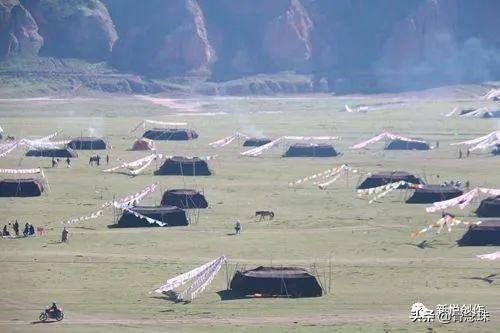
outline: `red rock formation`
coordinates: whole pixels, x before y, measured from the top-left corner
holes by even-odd
[[[122,69],[131,70],[155,76],[193,74],[206,73],[216,58],[216,53],[209,41],[204,15],[196,0],[151,0],[145,8],[143,0],[126,0],[125,4],[127,11],[124,15],[117,17],[116,23],[119,31],[125,31],[120,37],[114,50],[112,61],[114,65]],[[124,3],[120,0],[107,0],[111,13],[122,9]],[[135,18],[129,18],[132,11],[141,11],[142,15]]]
[[[108,57],[117,38],[117,34],[112,21],[106,8],[99,0],[86,0],[82,1],[66,0],[21,0],[25,6],[32,14],[40,28],[40,33],[43,37],[45,42],[40,52],[44,56],[69,57],[100,60]]]
[[[36,56],[43,43],[43,39],[38,33],[38,27],[35,21],[31,15],[21,4],[12,2],[0,3],[0,58],[16,56]]]
[[[396,70],[417,65],[426,61],[433,61],[447,58],[452,54],[456,42],[457,32],[457,0],[426,0],[414,13],[397,23],[385,45],[385,59],[387,66]]]
[[[181,24],[163,38],[163,42],[158,51],[154,60],[158,64],[162,64],[167,67],[170,64],[175,63],[185,71],[198,73],[203,72],[207,72],[210,65],[215,61],[216,57],[215,52],[209,42],[203,14],[196,0],[185,0],[185,6],[187,10],[187,15]]]
[[[312,54],[312,50],[310,38],[310,32],[313,28],[313,24],[306,10],[298,0],[291,0],[290,5],[285,12],[279,15],[269,22],[264,32],[263,41],[264,52],[270,57],[273,62],[282,66],[291,66],[303,63],[311,58]]]

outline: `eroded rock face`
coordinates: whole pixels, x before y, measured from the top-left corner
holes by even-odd
[[[313,29],[313,24],[306,10],[298,0],[292,0],[285,12],[277,16],[268,24],[263,36],[263,44],[264,52],[269,56],[270,60],[279,66],[285,68],[290,66],[299,65],[309,60],[312,55],[312,47],[310,37],[311,30]]]
[[[293,90],[299,85],[294,83],[289,90],[285,81],[248,83],[244,78],[258,74],[273,74],[285,78],[284,71],[311,76],[313,90],[382,91],[403,88],[417,89],[444,84],[494,80],[500,78],[500,20],[495,16],[500,10],[499,0],[260,0],[0,0],[0,57],[38,55],[59,58],[70,57],[92,60],[107,60],[116,69],[153,78],[175,76],[200,76],[216,83],[234,81],[229,85],[223,86],[217,91],[231,90],[268,93]],[[300,91],[310,89],[309,84],[300,84]],[[404,84],[418,82],[418,87]]]
[[[38,26],[29,12],[17,1],[2,1],[0,4],[0,58],[4,58],[16,56],[36,56],[43,43],[43,39],[38,32]]]
[[[32,14],[40,28],[40,33],[44,39],[44,45],[40,51],[41,55],[47,56],[80,58],[94,60],[108,59],[117,38],[117,34],[106,7],[98,0],[22,0],[23,4]]]
[[[387,64],[395,69],[401,69],[418,65],[423,62],[429,61],[432,62],[450,57],[454,50],[457,42],[457,0],[426,0],[416,11],[396,24],[393,29],[390,37],[386,42],[384,47]]]
[[[154,76],[169,75],[176,75],[190,73],[197,74],[207,72],[216,58],[216,53],[208,40],[207,30],[203,13],[196,0],[181,0],[163,1],[153,0],[148,3],[152,6],[144,9],[144,2],[140,0],[112,1],[107,2],[110,7],[111,13],[118,12],[121,6],[126,6],[126,11],[121,16],[117,13],[117,25],[121,36],[115,48],[113,55],[113,63],[120,68],[149,74]],[[128,17],[128,12],[137,11],[141,15],[135,18]]]

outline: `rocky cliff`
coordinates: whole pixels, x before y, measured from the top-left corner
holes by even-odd
[[[0,57],[4,58],[18,56],[36,56],[38,53],[43,43],[43,39],[38,32],[38,26],[29,11],[17,1],[4,1],[0,2]]]
[[[500,78],[500,20],[496,18],[500,8],[500,0],[471,1],[467,0],[335,0],[168,0],[0,0],[0,58],[39,56],[83,59],[89,61],[105,61],[119,71],[155,78],[194,76],[217,82],[233,80],[251,75],[288,71],[312,76],[307,89],[338,90],[387,90],[423,87],[442,84],[472,82]],[[264,83],[265,90],[275,91],[274,83]],[[242,91],[252,90],[242,86]]]

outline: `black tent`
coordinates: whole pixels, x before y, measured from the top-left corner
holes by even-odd
[[[500,118],[500,110],[496,110],[494,111],[490,111],[486,112],[483,114],[483,118]]]
[[[268,138],[249,138],[244,141],[243,146],[248,147],[256,147],[264,145],[271,142],[272,141]]]
[[[168,224],[164,226],[185,226],[189,224],[184,210],[174,206],[137,206],[130,209],[132,211],[142,215]],[[159,225],[155,223],[149,223],[146,219],[136,216],[131,212],[125,210],[115,226],[116,227],[159,227]]]
[[[373,174],[367,177],[356,189],[365,189],[372,188],[403,180],[409,183],[416,184],[424,184],[424,182],[419,178],[407,172],[401,171],[394,171],[390,172],[382,172]]]
[[[178,129],[174,128],[168,129],[154,128],[156,129],[147,130],[143,135],[144,138],[155,140],[184,141],[198,138],[198,134],[194,130],[190,129]]]
[[[164,192],[161,202],[161,206],[176,206],[180,208],[186,209],[197,208],[207,208],[208,204],[203,194],[196,190],[192,189],[172,189]]]
[[[500,196],[496,196],[498,197],[492,197],[482,200],[477,210],[476,211],[476,215],[479,217],[500,217]]]
[[[326,144],[301,143],[300,143],[297,143],[290,146],[283,156],[284,157],[331,157],[339,155],[332,145]]]
[[[399,139],[395,139],[395,140],[390,141],[385,148],[385,150],[429,150],[430,148],[429,144],[425,142],[421,141],[408,141]]]
[[[463,115],[476,111],[476,109],[474,108],[467,108],[469,109],[465,109],[461,110],[459,114],[462,115]]]
[[[290,267],[265,267],[261,266],[251,270],[241,271],[237,271],[232,279],[230,286],[231,290],[236,294],[244,296],[245,295],[282,296],[295,297],[317,297],[322,295],[322,289],[315,277],[302,268]]]
[[[494,155],[500,155],[500,145],[497,145],[492,151],[491,153]]]
[[[55,149],[37,149],[29,150],[26,154],[26,156],[33,157],[45,157],[66,158],[77,158],[78,156],[77,152],[76,152],[70,148],[57,148]]]
[[[500,220],[485,220],[487,221],[482,221],[482,223],[478,225],[471,225],[464,234],[457,242],[461,246],[475,246],[500,245]]]
[[[0,197],[29,197],[40,196],[44,190],[43,182],[35,179],[29,178],[27,179],[6,179],[0,180]]]
[[[102,138],[92,137],[78,137],[80,138],[75,138],[71,140],[68,144],[68,147],[78,150],[103,150],[107,148],[107,144],[106,143]]]
[[[189,158],[185,157],[173,156],[175,157],[167,158],[163,164],[159,169],[155,171],[154,175],[172,175],[195,176],[207,176],[213,174],[210,170],[206,161],[196,157]]]
[[[459,196],[464,193],[458,188],[454,186],[446,185],[423,185],[423,187],[415,189],[413,195],[405,202],[411,204],[417,204],[432,203],[446,200],[454,198]]]

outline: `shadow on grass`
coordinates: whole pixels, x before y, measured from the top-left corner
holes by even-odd
[[[90,230],[96,230],[96,228],[89,227],[79,226],[73,226],[68,228],[75,229]]]
[[[220,290],[222,291],[218,291],[217,293],[222,301],[225,301],[242,299],[246,298],[246,297],[236,293],[231,290]]]
[[[55,320],[50,320],[44,321],[36,320],[38,321],[33,321],[29,323],[33,325],[40,324],[49,324],[58,322]]]
[[[59,241],[53,241],[46,243],[49,245],[53,245],[60,244],[63,242]]]

